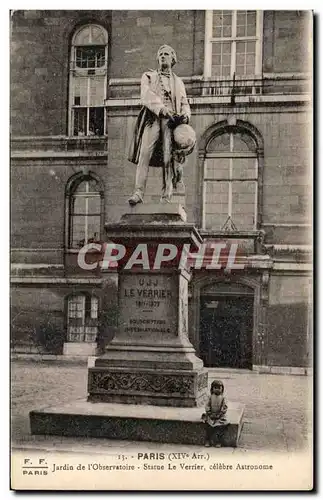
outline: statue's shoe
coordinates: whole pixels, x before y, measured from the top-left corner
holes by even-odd
[[[139,203],[142,203],[143,200],[142,199],[137,193],[135,193],[128,199],[128,203],[132,206],[134,206]]]
[[[171,203],[171,198],[168,196],[162,196],[160,199],[160,203]]]

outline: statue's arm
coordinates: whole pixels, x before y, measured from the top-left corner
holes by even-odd
[[[145,106],[151,111],[158,116],[160,115],[160,111],[165,108],[161,97],[157,94],[151,89],[150,76],[146,73],[144,73],[141,79],[141,103]]]

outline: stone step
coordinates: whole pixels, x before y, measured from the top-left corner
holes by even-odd
[[[203,445],[205,441],[205,424],[200,420],[204,408],[179,408],[143,405],[104,403],[92,403],[82,399],[63,405],[30,412],[30,425],[32,434],[43,435],[54,435],[74,437],[80,436],[135,441],[146,441],[166,443]],[[229,423],[226,427],[222,438],[223,446],[237,447],[242,427],[244,408],[242,404],[228,401],[227,419]]]

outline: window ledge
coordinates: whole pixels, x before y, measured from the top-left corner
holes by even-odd
[[[23,136],[19,137],[15,136],[11,138],[11,156],[14,158],[28,157],[33,158],[42,157],[77,156],[106,156],[107,152],[107,136],[84,136],[80,137],[68,136]]]
[[[107,151],[46,151],[42,150],[36,151],[30,151],[26,150],[24,151],[13,151],[11,154],[11,158],[16,160],[23,159],[33,159],[58,158],[90,158],[94,157],[96,158],[100,157],[107,158]]]
[[[85,247],[82,247],[78,249],[74,248],[66,249],[65,252],[67,254],[77,254]],[[90,249],[86,251],[86,254],[96,254],[101,253],[101,251],[93,249]],[[104,243],[102,242],[98,242],[94,244],[102,245]]]
[[[205,238],[249,238],[251,239],[260,237],[264,234],[263,230],[238,231],[230,231],[212,230],[200,229],[199,231],[202,237]]]

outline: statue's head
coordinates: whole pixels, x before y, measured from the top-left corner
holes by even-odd
[[[171,46],[167,45],[163,45],[158,49],[157,56],[157,60],[159,64],[160,67],[164,66],[168,66],[171,67],[175,65],[177,61],[176,53],[174,49]]]

